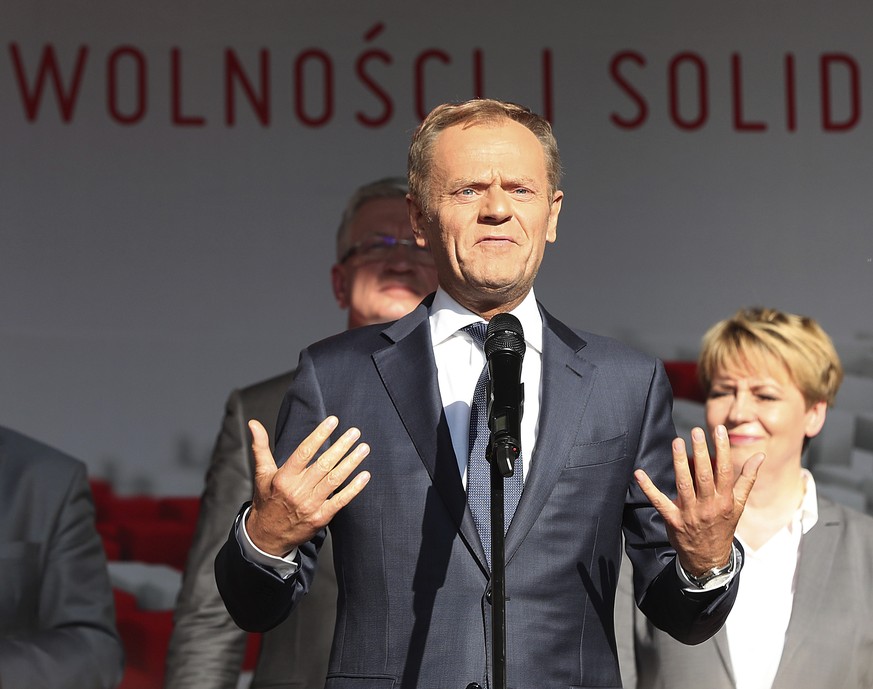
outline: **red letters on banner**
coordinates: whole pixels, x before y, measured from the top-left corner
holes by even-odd
[[[105,79],[106,108],[111,121],[124,126],[139,124],[149,115],[149,98],[155,90],[166,89],[169,105],[168,120],[173,127],[198,128],[219,121],[226,127],[238,126],[242,109],[263,127],[270,127],[278,121],[271,108],[276,88],[290,89],[294,122],[309,128],[320,128],[337,121],[337,73],[340,63],[321,48],[303,48],[285,68],[290,74],[273,78],[274,59],[268,49],[259,50],[255,66],[248,57],[229,47],[224,50],[222,66],[223,112],[217,117],[204,110],[196,98],[203,90],[191,86],[197,75],[186,62],[184,49],[175,46],[167,52],[168,68],[161,68],[163,60],[129,44],[113,48],[107,55],[103,72],[90,60],[90,46],[79,46],[71,68],[53,44],[42,45],[36,58],[27,58],[17,42],[8,46],[24,118],[33,124],[48,116],[49,101],[54,101],[63,122],[73,122],[78,99],[94,93],[93,80]],[[368,99],[353,111],[354,121],[366,128],[386,127],[394,117],[399,96],[390,90],[386,73],[393,69],[395,85],[398,69],[412,78],[407,87],[412,114],[422,119],[434,104],[427,97],[428,82],[456,81],[458,70],[472,72],[472,97],[486,97],[485,81],[486,61],[482,48],[473,48],[469,61],[456,59],[445,50],[430,47],[417,53],[409,65],[400,65],[387,50],[370,45],[354,60],[354,75]],[[544,49],[540,55],[542,102],[539,112],[551,121],[553,114],[552,50]],[[385,24],[378,21],[363,34],[365,43],[370,44],[384,32]],[[92,83],[92,90],[83,91],[83,83]]]
[[[662,83],[666,96],[668,122],[682,131],[697,131],[711,124],[715,117],[738,132],[764,132],[779,125],[752,114],[760,103],[752,102],[746,81],[748,72],[757,70],[756,78],[761,79],[760,66],[748,66],[739,52],[731,53],[726,70],[724,63],[707,62],[699,53],[686,51],[677,53],[666,63],[666,81]],[[845,132],[854,129],[860,123],[861,83],[860,66],[855,58],[845,53],[823,53],[818,58],[819,74],[817,89],[821,104],[820,129],[827,132]],[[614,84],[627,100],[627,106],[609,114],[610,121],[619,129],[632,130],[645,126],[650,121],[652,92],[638,85],[645,70],[651,69],[649,62],[640,52],[628,50],[616,53],[609,64],[609,75]],[[792,53],[785,53],[781,72],[768,75],[768,81],[784,92],[784,129],[792,133],[798,129],[798,95],[796,59]],[[728,75],[730,112],[713,114],[711,110],[711,95],[716,75],[723,77],[725,70]]]
[[[192,87],[192,79],[203,78],[186,63],[182,47],[172,47],[168,52],[169,69],[137,46],[121,45],[108,52],[104,63],[95,63],[88,45],[82,45],[72,54],[61,55],[52,43],[42,46],[36,57],[27,58],[18,43],[9,43],[9,54],[24,118],[34,124],[49,113],[53,103],[62,122],[73,123],[79,99],[94,93],[93,81],[104,79],[107,117],[121,126],[137,125],[150,116],[149,103],[155,89],[168,93],[170,125],[181,127],[204,127],[216,121],[229,128],[239,125],[241,110],[264,128],[284,119],[271,111],[275,89],[286,89],[292,97],[293,111],[283,118],[308,128],[321,128],[339,120],[337,101],[343,104],[364,94],[360,106],[346,110],[358,125],[369,128],[386,127],[394,118],[398,103],[410,103],[414,117],[423,118],[434,104],[428,97],[428,84],[457,80],[458,71],[471,73],[472,97],[486,97],[487,54],[483,48],[474,48],[466,60],[434,46],[420,51],[406,66],[385,50],[372,44],[386,29],[380,21],[363,34],[367,48],[348,66],[320,48],[305,48],[283,67],[285,72],[274,79],[272,54],[266,47],[256,52],[256,60],[226,47],[222,60],[223,111],[211,112],[201,89]],[[694,132],[709,126],[727,126],[737,132],[758,133],[781,128],[790,133],[802,126],[816,126],[826,132],[849,132],[861,122],[861,68],[855,56],[840,52],[824,52],[816,58],[818,71],[814,78],[806,68],[806,81],[798,85],[798,61],[793,53],[784,53],[781,66],[752,62],[738,52],[716,60],[692,51],[679,51],[658,65],[636,50],[614,53],[604,72],[618,98],[607,118],[617,129],[636,130],[650,124],[654,113],[662,112],[668,124],[681,131]],[[559,114],[554,112],[555,73],[551,49],[542,49],[539,55],[542,103],[531,105],[552,122]],[[799,122],[798,99],[804,95],[809,102],[811,87],[820,104],[816,122]],[[337,71],[351,69],[359,87],[352,96],[337,91]],[[407,101],[388,86],[398,87],[397,74],[411,75]],[[774,118],[773,108],[785,111]],[[781,91],[785,100],[772,97]],[[575,82],[564,88],[580,88]]]

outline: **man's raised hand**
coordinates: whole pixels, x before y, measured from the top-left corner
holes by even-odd
[[[255,464],[253,504],[246,523],[246,530],[253,543],[265,552],[282,557],[298,546],[310,540],[315,533],[329,523],[336,513],[350,502],[366,485],[370,478],[369,472],[362,471],[340,490],[336,490],[343,484],[369,453],[370,447],[363,442],[354,447],[361,434],[357,428],[350,428],[329,448],[315,458],[316,454],[338,425],[338,418],[329,416],[299,445],[284,464],[278,469],[270,449],[268,434],[257,420],[249,420]]]
[[[735,478],[728,435],[724,426],[718,426],[715,431],[715,462],[711,459],[703,430],[697,427],[692,430],[692,457],[688,457],[684,440],[678,437],[674,440],[672,446],[677,495],[675,502],[671,500],[657,488],[643,470],[637,470],[634,477],[652,504],[665,520],[670,541],[677,552],[679,561],[685,572],[697,576],[713,568],[726,565],[729,559],[734,532],[765,455],[757,453],[746,461],[739,476]]]

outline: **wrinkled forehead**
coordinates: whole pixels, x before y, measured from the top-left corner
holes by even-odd
[[[484,173],[504,170],[515,175],[547,179],[546,155],[541,143],[529,129],[509,118],[497,121],[467,122],[451,126],[439,133],[434,143],[431,174],[442,176],[447,174],[480,171]]]

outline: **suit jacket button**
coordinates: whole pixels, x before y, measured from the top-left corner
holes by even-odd
[[[481,685],[475,682],[472,682],[467,685],[466,689],[482,689]]]

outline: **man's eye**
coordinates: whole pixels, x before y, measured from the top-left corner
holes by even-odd
[[[470,196],[474,195],[474,191],[470,188],[460,189],[459,194],[463,196]]]
[[[374,238],[365,243],[362,248],[367,252],[377,251],[389,248],[393,243],[390,238]]]

